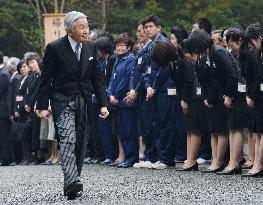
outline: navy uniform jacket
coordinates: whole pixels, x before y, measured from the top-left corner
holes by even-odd
[[[47,45],[43,61],[43,68],[40,81],[39,92],[37,103],[37,110],[47,110],[49,105],[49,98],[50,100],[55,121],[70,102],[76,97],[77,93],[81,93],[90,109],[91,106],[93,88],[101,106],[107,106],[107,99],[102,75],[97,64],[97,54],[94,45],[90,42],[86,42],[82,43],[80,62],[78,62],[77,58],[69,42],[67,34],[66,36],[52,42]]]
[[[234,70],[234,66],[231,59],[230,55],[227,50],[220,46],[212,45],[210,49],[209,56],[208,54],[209,59],[203,58],[197,62],[197,72],[198,78],[200,82],[202,90],[202,97],[207,100],[209,104],[213,105],[223,101],[223,95],[230,96],[228,97],[234,98],[236,94],[238,87],[237,77]]]
[[[154,43],[150,40],[145,45],[139,52],[136,61],[136,66],[134,66],[133,70],[132,68],[130,80],[130,84],[129,86],[130,90],[135,90],[140,93],[140,92],[144,92],[145,89],[143,83],[143,76],[147,74],[147,67],[149,64],[150,59],[151,55],[151,51],[152,45],[150,44]]]
[[[247,94],[254,102],[261,101],[263,100],[263,87],[261,86],[263,82],[262,67],[262,61],[261,57],[255,49],[249,48],[246,54],[246,56],[244,61],[241,65],[242,73],[246,79],[247,83],[246,81]]]
[[[0,69],[0,120],[9,118],[9,110],[8,99],[8,95],[10,83],[9,75],[5,67],[4,67]]]
[[[124,99],[129,91],[129,86],[131,70],[133,69],[136,63],[136,58],[133,53],[129,52],[117,58],[113,68],[111,80],[108,89],[108,96],[113,96],[117,99],[119,100],[119,107],[127,107],[127,103]],[[134,102],[133,104],[129,105],[130,106],[135,106]]]

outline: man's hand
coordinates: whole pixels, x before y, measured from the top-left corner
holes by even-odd
[[[183,99],[181,102],[181,106],[184,114],[188,113],[187,112],[188,107],[188,103],[186,103]]]
[[[25,104],[25,108],[26,112],[30,112],[31,110],[30,106],[26,105]]]
[[[106,108],[108,107],[102,107],[100,110],[100,115],[98,116],[104,119],[108,117],[109,113],[108,109]]]
[[[49,115],[49,111],[47,110],[36,110],[35,112],[39,118],[44,119],[48,119]]]
[[[146,99],[147,101],[151,99],[155,93],[155,90],[150,87],[148,87],[147,90]]]
[[[127,100],[127,104],[129,104],[133,103],[136,98],[137,98],[137,94],[135,90],[130,90],[130,92],[128,92],[126,97],[125,98],[126,102]]]
[[[247,104],[247,106],[251,109],[253,109],[255,107],[255,103],[251,98],[247,96],[246,98]]]
[[[118,105],[119,104],[119,100],[114,97],[115,96],[110,96],[110,103],[114,105]]]
[[[226,96],[224,98],[224,104],[226,107],[227,108],[231,108],[232,106],[232,99],[230,97]]]
[[[213,108],[213,105],[210,105],[207,101],[207,99],[205,100],[204,101],[205,106],[209,108]]]

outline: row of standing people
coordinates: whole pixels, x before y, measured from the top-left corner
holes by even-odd
[[[261,88],[260,79],[255,86],[254,77],[260,78],[260,63],[256,61],[260,52],[254,44],[253,39],[260,39],[260,27],[256,25],[249,26],[246,31],[237,26],[230,27],[225,33],[227,45],[218,46],[214,44],[211,36],[212,26],[207,19],[199,19],[194,23],[192,32],[189,37],[184,40],[177,34],[177,42],[173,46],[161,33],[160,19],[156,16],[151,16],[143,19],[138,28],[137,37],[144,45],[135,56],[131,51],[132,46],[128,36],[120,35],[115,42],[117,55],[115,63],[108,63],[107,59],[112,59],[113,49],[106,50],[112,47],[110,39],[106,37],[99,38],[95,43],[100,57],[105,59],[102,63],[101,68],[106,77],[107,90],[111,107],[111,115],[116,114],[117,128],[121,143],[123,147],[125,156],[122,163],[113,162],[117,155],[112,156],[105,154],[106,159],[102,164],[116,165],[120,168],[134,167],[139,168],[145,167],[149,168],[162,169],[175,166],[174,158],[175,152],[183,148],[183,143],[187,138],[187,159],[182,167],[177,171],[187,171],[198,170],[197,159],[203,133],[208,129],[211,134],[212,163],[205,171],[224,175],[242,173],[241,164],[243,160],[243,129],[248,129],[250,134],[249,139],[254,134],[257,139],[255,147],[256,152],[242,167],[253,169],[243,176],[259,176],[262,171],[259,147],[261,123],[260,103],[257,103],[258,109],[250,104],[259,98],[250,95],[260,96]],[[114,133],[112,121],[106,127],[102,120],[100,129],[105,150],[117,150],[107,142],[113,142],[113,134],[109,138],[109,133]],[[145,159],[139,163],[138,146],[137,119],[139,119],[140,130],[145,146]],[[229,141],[230,159],[226,156]],[[258,72],[253,74],[253,66]],[[254,61],[250,61],[252,57],[250,55],[254,56]],[[253,151],[253,141],[250,147]],[[253,29],[257,30],[256,35]],[[253,167],[253,157],[255,162]]]

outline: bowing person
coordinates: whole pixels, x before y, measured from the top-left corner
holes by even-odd
[[[210,35],[202,30],[194,30],[185,42],[190,53],[194,55],[197,62],[197,75],[201,85],[202,94],[207,112],[207,120],[211,134],[211,143],[213,160],[212,163],[205,172],[217,172],[224,169],[224,158],[228,142],[227,113],[227,108],[230,108],[237,89],[237,80],[231,59],[227,50],[220,46],[214,45]],[[202,58],[203,54],[208,56],[206,58]]]
[[[242,52],[241,59],[243,71],[247,82],[247,98],[246,96],[247,105],[253,112],[253,122],[252,131],[256,134],[255,155],[255,159],[253,167],[249,171],[249,172],[241,176],[248,177],[255,177],[263,175],[263,125],[263,75],[263,59],[262,55],[263,51],[262,41],[263,35],[263,28],[257,24],[253,24],[248,26],[245,32],[244,37],[244,44],[242,48]]]

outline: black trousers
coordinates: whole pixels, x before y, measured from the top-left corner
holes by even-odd
[[[10,123],[9,119],[0,119],[0,159],[4,162],[2,163],[6,164],[10,163],[10,148],[9,137]]]

